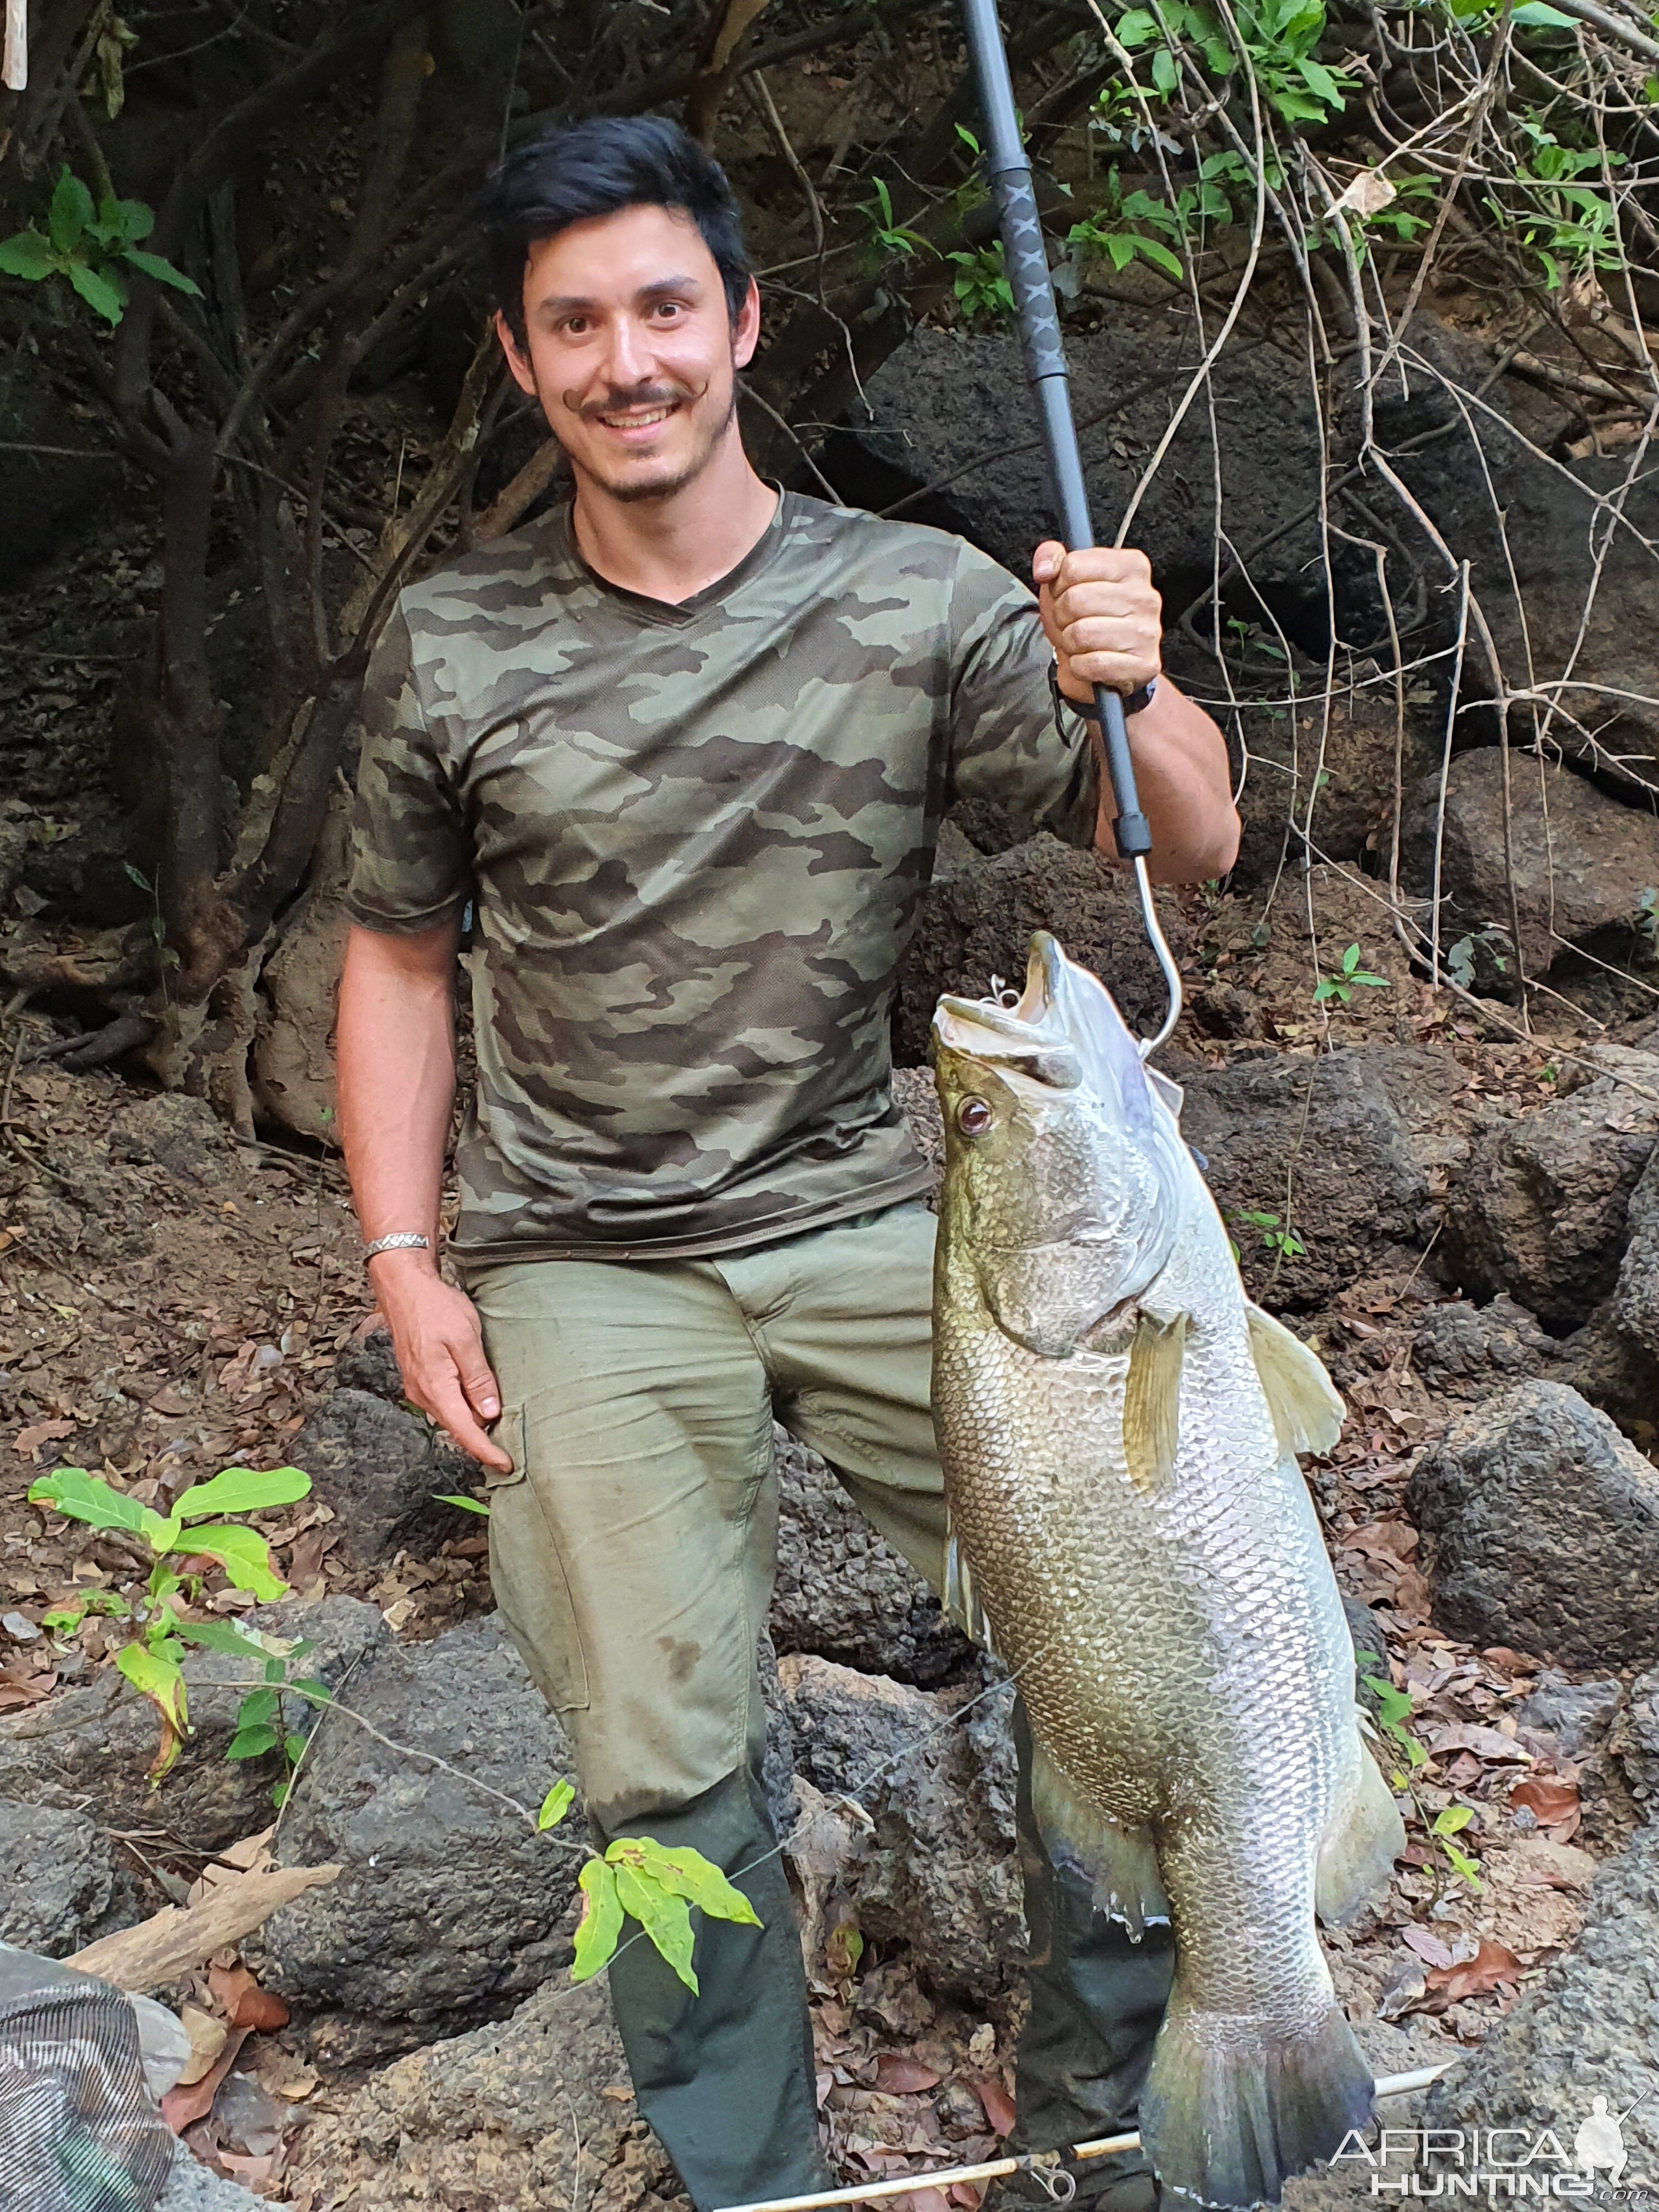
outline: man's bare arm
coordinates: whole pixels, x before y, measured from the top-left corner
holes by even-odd
[[[1202,881],[1225,874],[1237,857],[1240,826],[1232,798],[1225,743],[1214,720],[1161,672],[1162,605],[1146,555],[1133,549],[1099,547],[1067,553],[1052,539],[1037,547],[1032,565],[1044,628],[1055,651],[1059,686],[1074,702],[1091,704],[1093,686],[1105,685],[1127,696],[1156,680],[1155,696],[1127,725],[1139,796],[1153,840],[1150,866],[1153,880],[1164,883]],[[1103,780],[1096,849],[1115,858],[1110,785]]]
[[[386,1251],[369,1261],[370,1279],[392,1338],[406,1393],[465,1449],[486,1465],[505,1472],[512,1463],[483,1431],[501,1413],[500,1391],[486,1358],[477,1310],[463,1293],[444,1282],[437,1267],[437,1221],[444,1156],[455,1089],[453,997],[459,924],[451,920],[434,929],[403,936],[351,928],[342,981],[337,1032],[338,1098],[342,1137],[357,1210],[366,1242],[406,1230],[426,1235],[430,1249]]]

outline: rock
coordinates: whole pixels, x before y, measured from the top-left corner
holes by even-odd
[[[1659,1081],[1651,1103],[1609,1077],[1601,1077],[1562,1099],[1515,1119],[1494,1121],[1478,1135],[1448,1197],[1439,1261],[1443,1273],[1480,1298],[1504,1291],[1549,1328],[1571,1327],[1583,1321],[1613,1291],[1628,1236],[1632,1196],[1659,1138]]]
[[[116,1160],[158,1164],[180,1181],[202,1188],[222,1182],[228,1161],[237,1154],[235,1141],[207,1101],[179,1092],[158,1092],[119,1110],[109,1122],[106,1140],[111,1157]]]
[[[1630,1195],[1626,1217],[1627,1239],[1613,1296],[1611,1319],[1653,1360],[1659,1361],[1659,1150],[1651,1153]],[[1659,1060],[1654,1060],[1655,1089],[1659,1091]]]
[[[1602,1864],[1591,1889],[1588,1914],[1577,1941],[1494,2027],[1482,2046],[1431,2092],[1424,2123],[1428,2128],[1520,2128],[1534,2137],[1546,2127],[1555,2130],[1568,2158],[1595,2095],[1607,2098],[1607,2112],[1622,2119],[1632,2178],[1652,2174],[1659,2162],[1659,1827],[1643,1830],[1626,1851]]]
[[[853,1917],[866,1937],[908,1946],[913,1969],[927,1988],[987,2012],[1006,2013],[1025,1948],[1014,1824],[1015,1760],[1007,1718],[1012,1695],[1002,1690],[970,1705],[966,1692],[934,1692],[856,1673],[818,1657],[793,1654],[779,1662],[793,1733],[798,1776],[822,1799],[852,1796],[872,1817],[868,1831],[849,1820],[844,1829],[848,1860],[840,1871]]]
[[[53,1959],[67,1957],[92,1939],[92,1932],[110,1904],[115,1880],[108,1846],[99,1829],[85,1815],[52,1807],[0,1800],[0,1942]]]
[[[1495,1394],[1462,1415],[1419,1462],[1407,1488],[1407,1505],[1420,1529],[1437,1621],[1476,1646],[1499,1644],[1552,1657],[1562,1665],[1591,1670],[1620,1664],[1648,1665],[1659,1656],[1659,1471],[1575,1391],[1559,1383],[1532,1381]]]
[[[1471,562],[1471,586],[1495,640],[1505,686],[1515,697],[1510,730],[1516,744],[1533,740],[1538,723],[1532,697],[1561,698],[1553,687],[1565,680],[1567,711],[1550,723],[1549,744],[1592,756],[1603,775],[1653,782],[1659,752],[1659,709],[1653,704],[1650,644],[1654,568],[1650,548],[1659,532],[1659,495],[1649,479],[1630,482],[1627,456],[1557,460],[1547,431],[1530,450],[1506,417],[1502,384],[1477,408],[1461,409],[1436,379],[1415,368],[1376,409],[1376,435],[1400,455],[1399,471],[1453,553]],[[1421,313],[1411,323],[1411,341],[1471,391],[1487,381],[1491,355]],[[1450,578],[1444,555],[1430,544],[1407,511],[1395,506],[1390,521],[1427,574],[1431,601]],[[1497,688],[1472,628],[1466,684],[1492,696]],[[1448,642],[1455,632],[1456,592],[1448,591],[1440,621]],[[1557,831],[1556,863],[1572,873],[1571,839]],[[1449,433],[1413,452],[1407,441],[1441,423]],[[1601,501],[1616,493],[1624,521],[1615,526]],[[1538,780],[1536,760],[1517,763],[1517,783]],[[1380,626],[1345,635],[1380,635]]]
[[[781,1430],[775,1431],[775,1455],[780,1486],[779,1569],[769,1625],[778,1653],[812,1653],[867,1673],[927,1686],[961,1669],[971,1650],[969,1641],[942,1616],[938,1601],[917,1573],[872,1529],[823,1459]]]
[[[1541,1669],[1528,1696],[1512,1709],[1518,1724],[1553,1736],[1561,1756],[1572,1760],[1585,1758],[1610,1729],[1619,1711],[1622,1693],[1620,1682],[1613,1677],[1577,1685],[1551,1668]]]
[[[338,1142],[331,1040],[349,918],[343,907],[351,794],[343,778],[337,781],[312,859],[305,891],[283,919],[280,941],[260,970],[261,1017],[252,1054],[254,1101],[260,1119],[278,1124],[307,1139],[331,1146]]]
[[[1314,1310],[1416,1241],[1429,1189],[1382,1074],[1382,1053],[1340,1050],[1307,1060],[1267,1054],[1187,1079],[1182,1133],[1206,1159],[1209,1185],[1241,1248],[1241,1268],[1251,1294],[1279,1310]],[[1246,1212],[1264,1212],[1281,1224],[1285,1216],[1287,1171],[1292,1181],[1288,1223],[1306,1249],[1277,1265],[1259,1227],[1239,1221]]]
[[[1231,887],[1236,891],[1268,884],[1282,865],[1288,827],[1292,854],[1313,848],[1326,860],[1351,864],[1380,855],[1385,874],[1395,804],[1396,725],[1393,690],[1370,663],[1358,665],[1354,688],[1330,691],[1327,715],[1325,664],[1298,659],[1303,701],[1295,726],[1283,707],[1244,708],[1243,717],[1251,768],[1239,805],[1244,827]],[[1434,718],[1408,704],[1399,751],[1403,788],[1412,791],[1439,762],[1443,738]]]
[[[181,2142],[162,2195],[156,2204],[155,2212],[247,2212],[247,2208],[262,2208],[268,2203],[236,2184],[221,2177],[197,2160]]]
[[[1160,1023],[1167,1006],[1167,988],[1144,935],[1133,880],[1121,870],[1044,832],[994,857],[973,859],[930,885],[921,903],[916,927],[902,968],[893,1018],[893,1057],[900,1067],[926,1066],[933,1013],[941,993],[985,996],[994,975],[1023,986],[1032,932],[1051,931],[1069,957],[1102,975],[1131,1027],[1144,1031]],[[1189,944],[1191,929],[1170,896],[1160,894],[1159,914],[1178,958]]]
[[[575,1887],[583,1827],[573,1814],[555,1835],[539,1836],[486,1788],[534,1809],[572,1762],[568,1742],[495,1614],[465,1622],[423,1644],[382,1646],[352,1679],[349,1705],[402,1748],[392,1749],[343,1716],[331,1719],[300,1774],[279,1838],[279,1862],[295,1866],[340,1862],[346,1873],[278,1911],[264,1929],[265,1980],[298,2008],[336,2015],[319,2033],[331,2062],[351,2063],[425,2039],[439,2023],[477,2017],[535,1988],[571,1956],[563,1917]],[[416,1753],[434,1753],[459,1771],[439,1769]]]
[[[1502,1384],[1541,1376],[1558,1365],[1561,1346],[1540,1328],[1532,1315],[1501,1293],[1483,1308],[1461,1299],[1428,1309],[1413,1337],[1413,1363],[1417,1374],[1431,1388],[1459,1395],[1483,1393]]]
[[[433,2045],[383,2068],[313,2121],[297,2148],[295,2178],[311,2186],[320,2203],[345,2202],[368,2212],[456,2212],[464,2206],[513,2207],[513,2212],[565,2212],[578,2203],[590,2212],[656,2212],[685,2204],[665,2154],[635,2113],[629,2077],[604,1979],[572,1986],[561,1976],[540,1989],[507,2021]]]
[[[270,1824],[271,1786],[280,1769],[275,1757],[233,1762],[225,1758],[244,1692],[210,1685],[245,1680],[250,1688],[263,1679],[263,1669],[234,1656],[203,1651],[184,1662],[193,1735],[157,1793],[147,1778],[158,1742],[155,1711],[111,1666],[101,1669],[88,1685],[62,1690],[41,1705],[0,1717],[0,1798],[81,1812],[90,1808],[106,1826],[145,1828],[162,1820],[173,1835],[195,1850],[215,1851]],[[336,1688],[353,1665],[390,1638],[374,1607],[335,1595],[312,1606],[291,1598],[255,1610],[245,1618],[275,1634],[312,1642],[299,1670]],[[286,1726],[295,1733],[309,1733],[316,1709],[292,1695],[283,1702]]]
[[[1615,1726],[1611,1747],[1621,1764],[1627,1786],[1648,1822],[1659,1822],[1659,1668],[1635,1679],[1630,1686],[1628,1704]]]
[[[374,1395],[397,1405],[404,1402],[404,1387],[390,1332],[382,1325],[377,1325],[362,1336],[353,1337],[336,1356],[334,1371],[337,1387]]]
[[[1644,895],[1659,885],[1659,817],[1611,796],[1565,765],[1547,766],[1514,752],[1510,757],[1510,843],[1523,957],[1529,975],[1543,975],[1576,950],[1621,969],[1652,969],[1653,955],[1644,926]],[[1489,930],[1512,934],[1504,839],[1503,757],[1498,747],[1484,746],[1454,758],[1448,778],[1441,872],[1441,943],[1448,951]],[[1430,881],[1434,796],[1426,789],[1420,794],[1414,830],[1407,837],[1407,856],[1425,888]]]
[[[952,482],[903,509],[906,518],[963,534],[1025,580],[1036,542],[1057,532],[1048,469],[1036,436],[1029,383],[1018,340],[918,329],[866,383],[875,420],[832,435],[821,459],[828,475],[851,503],[880,508],[949,475]],[[1251,423],[1251,435],[1230,448],[1220,515],[1214,511],[1209,426],[1201,407],[1189,411],[1135,516],[1133,541],[1147,551],[1165,602],[1166,626],[1212,580],[1216,529],[1253,556],[1260,539],[1286,531],[1250,568],[1287,629],[1309,628],[1309,645],[1328,619],[1317,571],[1320,428],[1304,380],[1286,380],[1282,359],[1270,345],[1236,345],[1223,354],[1212,375],[1217,405]],[[1170,393],[1184,387],[1193,332],[1158,312],[1115,304],[1107,329],[1066,334],[1066,356],[1085,465],[1097,515],[1122,513],[1148,453],[1168,424]]]
[[[477,1465],[420,1416],[366,1389],[338,1389],[293,1438],[292,1455],[313,1477],[314,1495],[335,1512],[343,1553],[361,1565],[379,1565],[389,1562],[399,1550],[433,1551],[454,1531],[455,1509],[437,1502],[442,1494],[471,1494],[477,1482]]]

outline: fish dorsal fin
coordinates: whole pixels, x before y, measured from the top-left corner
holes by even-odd
[[[1316,1354],[1278,1320],[1253,1304],[1246,1304],[1250,1350],[1269,1407],[1281,1454],[1325,1453],[1335,1444],[1346,1419],[1346,1407]]]
[[[1132,1480],[1144,1494],[1153,1495],[1173,1478],[1178,1439],[1181,1386],[1187,1319],[1183,1312],[1164,1322],[1142,1311],[1137,1322],[1131,1346],[1124,1398],[1123,1428],[1126,1462]]]
[[[1148,1066],[1144,1069],[1149,1083],[1154,1092],[1170,1109],[1178,1123],[1184,1106],[1184,1091],[1182,1086],[1160,1072]]]

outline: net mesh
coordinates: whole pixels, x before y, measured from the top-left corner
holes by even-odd
[[[130,2003],[112,1988],[58,1971],[59,1986],[40,1987],[40,1979],[54,1972],[48,1961],[28,1960],[34,1987],[20,1987],[19,1953],[0,1959],[0,2212],[151,2212],[165,2185],[173,2154],[173,2138],[147,2091],[142,2069],[137,2019]]]

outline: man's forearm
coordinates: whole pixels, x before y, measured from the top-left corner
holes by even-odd
[[[1155,882],[1171,884],[1204,881],[1225,874],[1237,857],[1240,826],[1231,797],[1231,774],[1224,741],[1214,720],[1165,677],[1159,677],[1152,702],[1127,724],[1140,807],[1147,817],[1152,841],[1150,870]],[[1111,824],[1116,808],[1103,762],[1100,819],[1097,834],[1097,849],[1116,857]]]
[[[359,1218],[366,1241],[400,1231],[418,1231],[432,1239],[434,1260],[442,1170],[454,1095],[453,978],[456,936],[453,928],[410,941],[353,928],[342,980],[337,1032],[338,1093],[342,1139]]]

